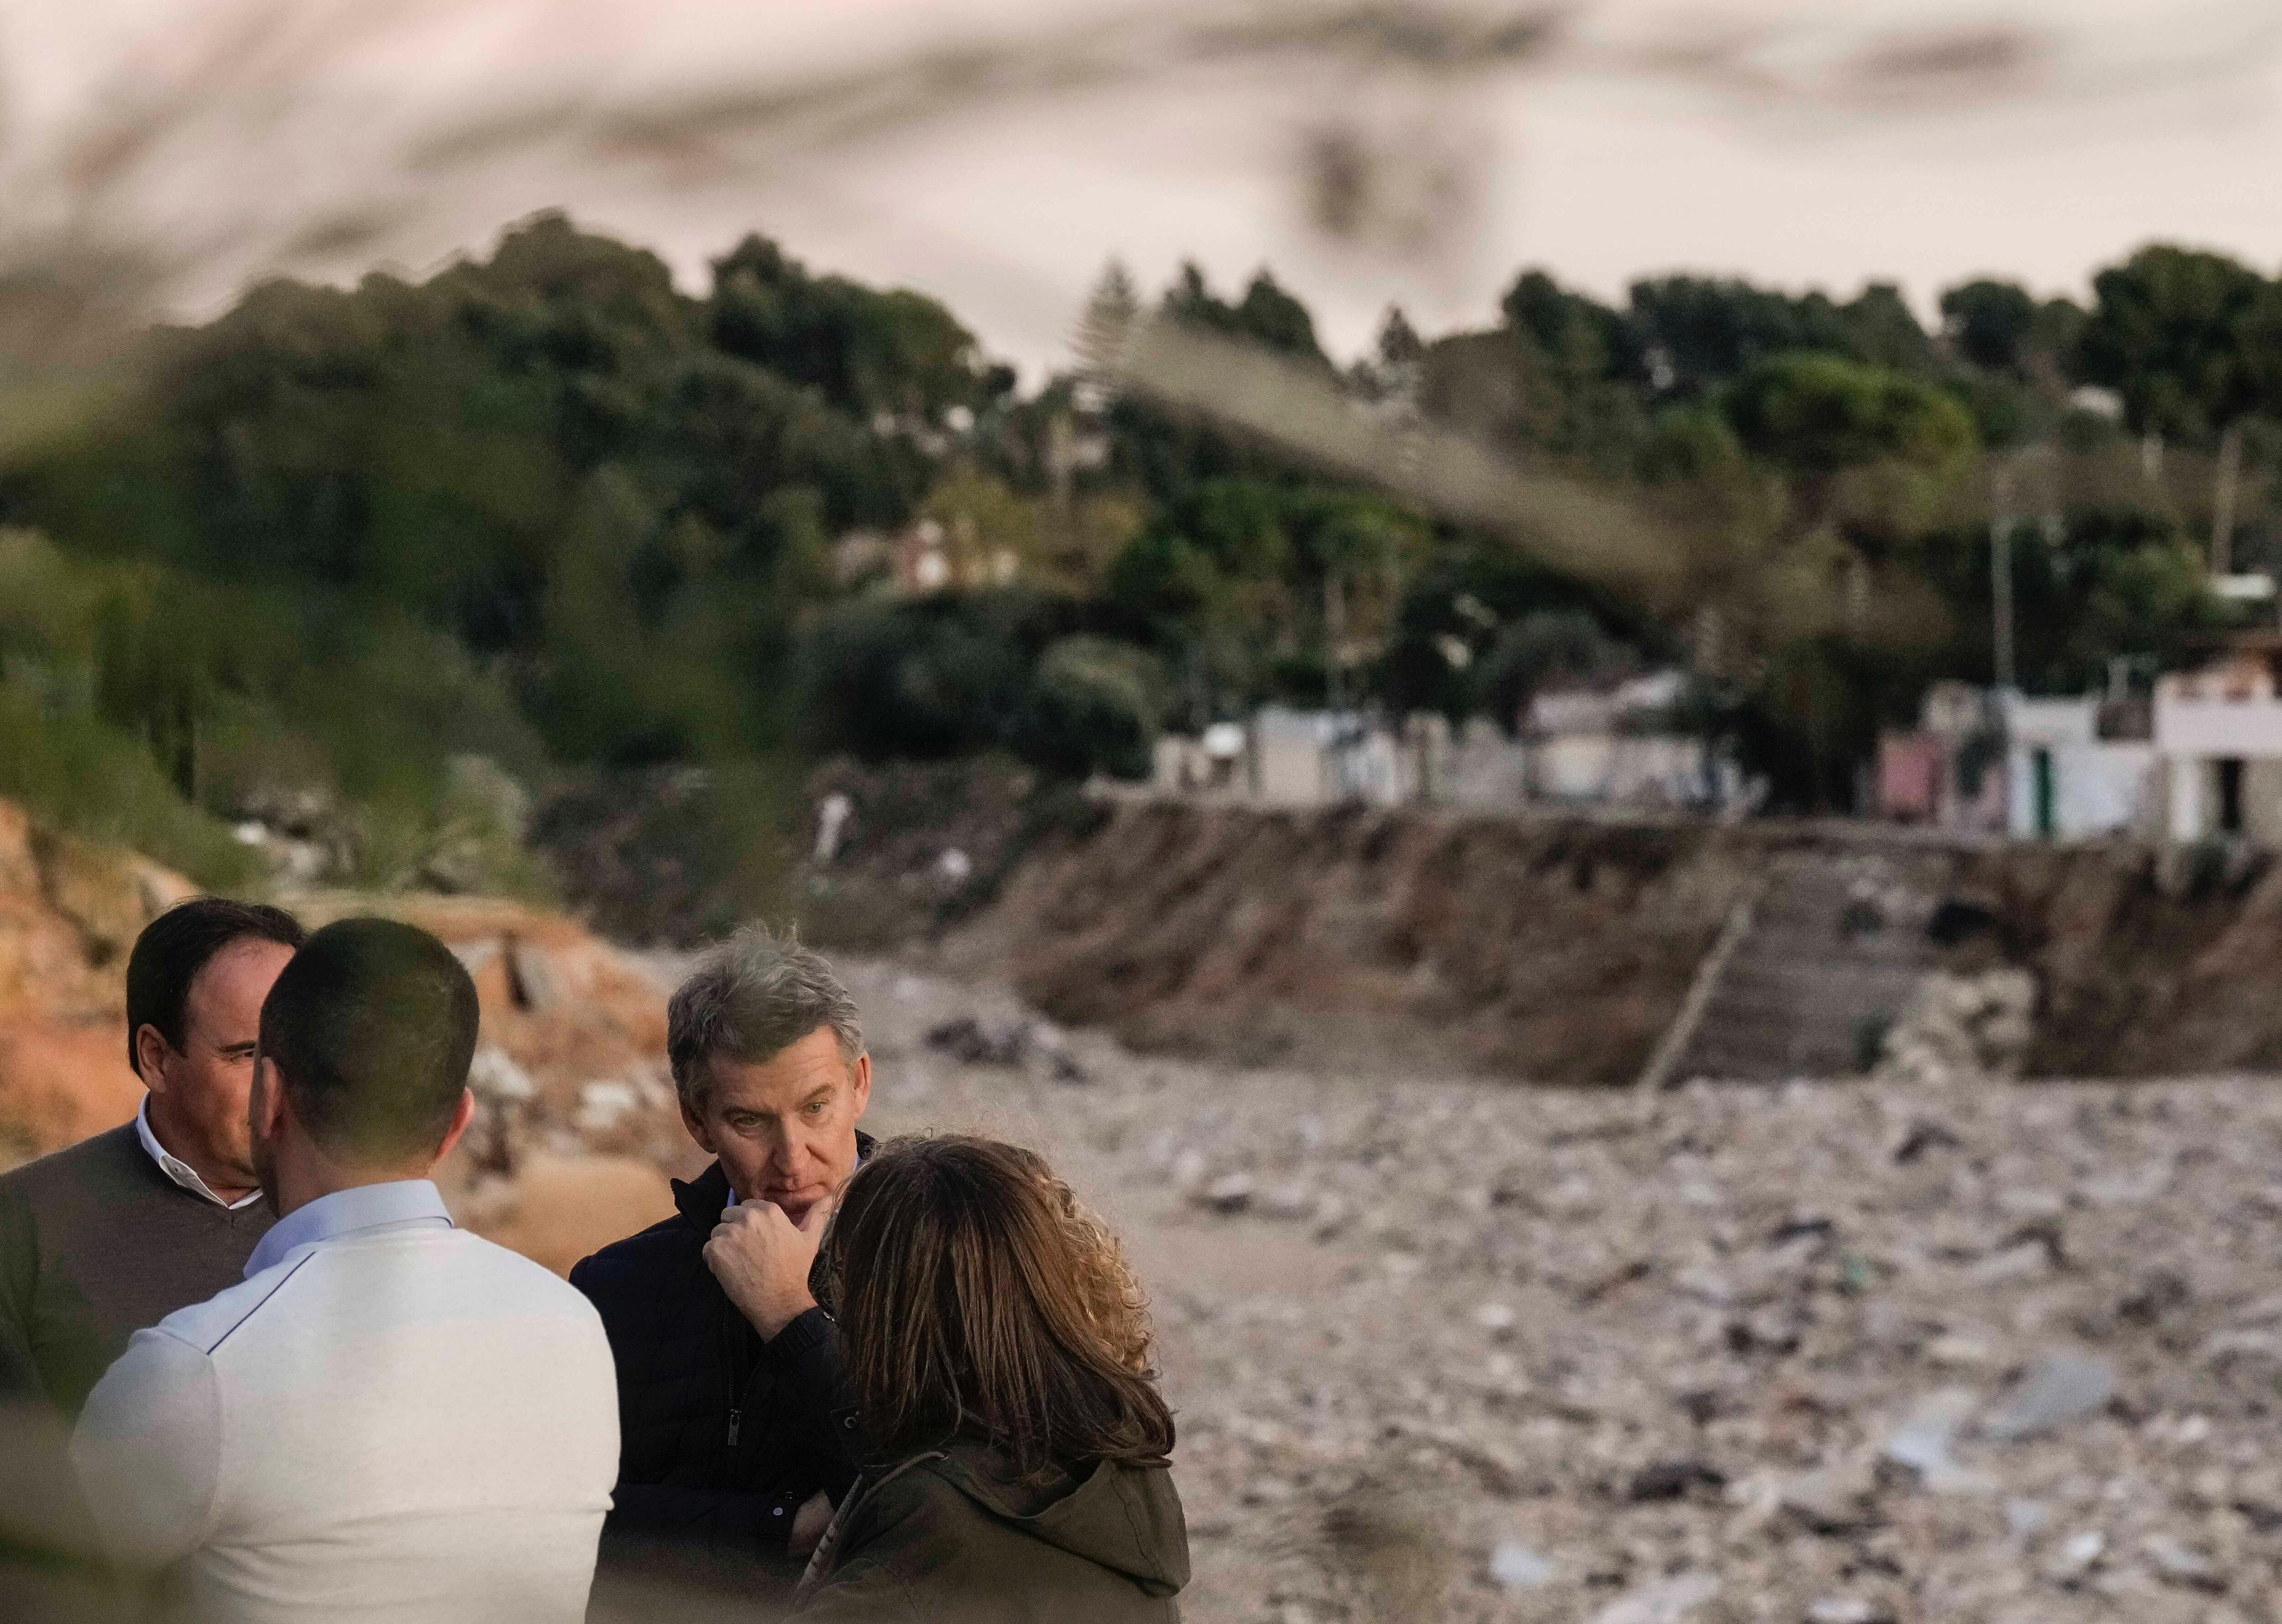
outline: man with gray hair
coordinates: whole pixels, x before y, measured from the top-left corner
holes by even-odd
[[[851,1411],[844,1409],[836,1328],[817,1302],[811,1277],[821,1235],[838,1193],[872,1143],[857,1127],[868,1102],[872,1069],[854,1003],[825,960],[796,942],[750,928],[707,952],[669,1002],[669,1059],[687,1131],[716,1161],[695,1180],[673,1183],[677,1215],[581,1261],[570,1278],[600,1311],[616,1360],[623,1452],[602,1550],[605,1580],[642,1572],[788,1593],[829,1508],[854,1479],[858,1443]]]

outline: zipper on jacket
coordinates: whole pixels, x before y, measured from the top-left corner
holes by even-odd
[[[757,1357],[752,1369],[748,1374],[741,1392],[736,1396],[728,1414],[726,1444],[733,1449],[738,1444],[741,1427],[741,1417],[755,1384],[762,1373],[764,1362]]]
[[[741,1429],[741,1419],[756,1384],[764,1373],[765,1359],[757,1353],[753,1364],[745,1379],[741,1390],[733,1392],[732,1404],[728,1412],[726,1442],[733,1450],[738,1445]]]

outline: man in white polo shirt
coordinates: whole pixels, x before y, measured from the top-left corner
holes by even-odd
[[[477,1032],[477,994],[464,970],[439,941],[401,923],[356,918],[320,930],[290,961],[262,1007],[251,1104],[256,1166],[279,1220],[252,1255],[244,1281],[138,1334],[88,1399],[71,1455],[109,1548],[124,1569],[159,1578],[166,1598],[193,1618],[259,1624],[349,1618],[423,1624],[574,1624],[583,1616],[618,1444],[611,1355],[596,1313],[581,1295],[537,1265],[454,1227],[428,1172],[463,1133],[473,1107],[464,1084]]]

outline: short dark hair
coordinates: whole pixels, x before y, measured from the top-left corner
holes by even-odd
[[[130,953],[125,975],[128,1064],[140,1074],[136,1039],[144,1025],[152,1025],[175,1051],[182,1050],[186,1040],[185,1014],[188,994],[198,976],[219,953],[242,940],[260,940],[298,949],[307,939],[307,930],[290,914],[276,907],[214,896],[201,896],[181,901],[156,916],[141,932]]]
[[[878,1148],[851,1178],[823,1243],[829,1294],[836,1306],[851,1397],[873,1439],[891,1458],[940,1446],[955,1435],[979,1438],[1006,1450],[1022,1473],[1106,1459],[1160,1465],[1175,1444],[1173,1419],[1155,1383],[1146,1302],[1114,1234],[1034,1151],[977,1137],[901,1139]]]
[[[379,917],[337,921],[311,935],[280,976],[262,1006],[260,1051],[272,1063],[302,1127],[327,1150],[363,1164],[391,1161],[432,1150],[446,1131],[467,1082],[479,1023],[478,996],[467,970],[440,940],[415,926]]]

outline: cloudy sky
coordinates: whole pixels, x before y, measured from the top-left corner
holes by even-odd
[[[1869,278],[1897,280],[1924,308],[1944,282],[1992,270],[2051,290],[2080,290],[2091,267],[2154,236],[2217,245],[2282,269],[2282,41],[2271,6],[2230,0],[2028,0],[1966,6],[1881,0],[1589,0],[1555,9],[1182,2],[1135,10],[1127,0],[849,0],[794,7],[687,0],[0,0],[0,189],[16,201],[0,235],[94,229],[167,251],[177,308],[210,310],[268,268],[344,277],[377,262],[417,271],[489,241],[506,220],[549,205],[660,249],[690,281],[745,229],[766,231],[815,265],[941,295],[1001,354],[1035,369],[1060,362],[1083,294],[1113,254],[1153,286],[1189,257],[1232,286],[1264,263],[1311,303],[1335,352],[1360,351],[1392,301],[1429,329],[1484,319],[1517,267],[1534,262],[1607,297],[1640,275],[1684,267],[1850,291]]]

